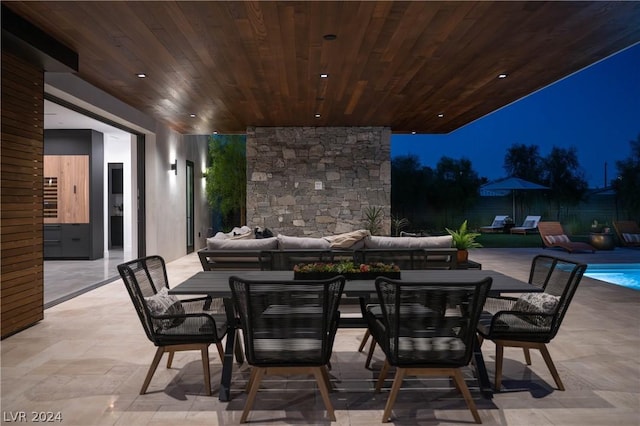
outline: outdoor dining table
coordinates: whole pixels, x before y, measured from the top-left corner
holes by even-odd
[[[178,295],[206,295],[216,298],[231,298],[231,291],[229,285],[229,277],[236,276],[247,280],[266,281],[289,281],[294,279],[293,271],[275,271],[220,270],[216,271],[200,271],[171,289],[168,293]],[[526,282],[493,270],[470,270],[409,270],[401,272],[401,280],[408,282],[433,283],[456,283],[475,282],[490,276],[493,280],[489,294],[537,292],[542,290]],[[233,366],[235,340],[237,323],[231,323],[228,330],[220,384],[219,401],[230,401],[230,389]],[[474,358],[478,383],[481,392],[487,398],[492,398],[492,391],[479,343],[477,341],[474,350]],[[350,280],[345,283],[344,294],[353,297],[368,297],[375,293],[374,278],[365,280]],[[354,321],[341,321],[340,327],[354,327]],[[360,319],[359,323],[362,328],[366,327],[364,320]]]

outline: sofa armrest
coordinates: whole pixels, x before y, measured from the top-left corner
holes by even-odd
[[[219,269],[253,269],[251,270],[261,269],[260,250],[217,250],[204,249],[197,251],[203,270],[208,271]]]

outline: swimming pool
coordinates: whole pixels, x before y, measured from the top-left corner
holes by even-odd
[[[640,264],[636,263],[634,264],[589,264],[584,275],[589,277],[636,290],[640,290]]]

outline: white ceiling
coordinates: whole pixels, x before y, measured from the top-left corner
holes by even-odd
[[[89,117],[50,101],[44,100],[44,129],[92,129],[104,134],[104,138],[105,142],[111,139],[127,140],[131,137],[130,133],[124,131]]]

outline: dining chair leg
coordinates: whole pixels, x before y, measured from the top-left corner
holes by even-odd
[[[255,370],[255,376],[251,380],[251,386],[240,421],[240,423],[246,423],[247,418],[250,411],[252,407],[263,376],[267,369],[259,367],[254,367],[251,369]]]
[[[333,391],[334,390],[332,382],[331,382],[329,374],[328,369],[326,366],[322,366],[321,369],[321,373],[322,371],[323,375],[325,378],[329,391]]]
[[[382,422],[386,423],[390,421],[391,413],[404,378],[405,374],[405,369],[397,367],[396,372],[391,390],[383,413]]]
[[[565,389],[563,384],[558,373],[545,344],[540,344],[539,349],[544,359],[547,366],[550,371],[559,390],[564,391]]]
[[[527,365],[531,365],[531,360],[529,348],[524,347],[523,350],[525,358],[525,361]]]
[[[224,362],[224,349],[221,342],[217,340],[216,345],[221,362]]]
[[[455,369],[451,372],[453,373],[453,378],[457,388],[463,396],[472,415],[476,423],[482,423],[477,408],[464,379],[461,373],[460,369]]]
[[[367,357],[365,364],[365,368],[369,369],[372,358],[372,357],[374,353],[376,345],[376,343],[375,339],[372,338]]]
[[[313,367],[312,370],[317,382],[318,386],[320,392],[326,408],[328,416],[331,421],[336,421],[334,409],[329,396],[329,382],[326,375],[326,370],[323,365],[322,367]]]
[[[245,387],[245,392],[248,393],[249,393],[254,381],[257,374],[257,369],[252,367],[251,366],[250,377]]]
[[[380,391],[388,373],[388,372],[390,365],[387,359],[385,357],[385,361],[383,366],[380,372],[375,388],[375,392],[379,392]]]
[[[168,355],[167,364],[166,368],[171,368],[174,357],[174,355],[175,351],[168,351]]]
[[[362,352],[370,336],[370,331],[367,329],[363,337],[358,349],[358,352]]]
[[[158,347],[151,365],[148,371],[139,394],[141,395],[145,394],[152,378],[156,370],[161,358],[165,351],[165,347]]]
[[[494,387],[496,391],[500,391],[501,387],[501,381],[503,361],[503,356],[504,348],[501,343],[496,342],[495,370],[495,376]]]
[[[201,351],[202,360],[204,373],[205,389],[207,396],[211,396],[212,392],[211,387],[210,374],[210,370],[208,350],[208,344],[203,344]]]

